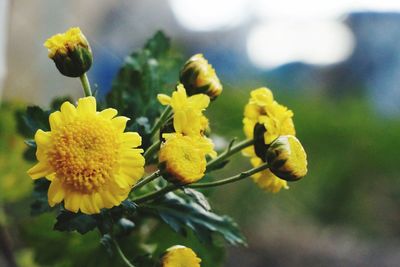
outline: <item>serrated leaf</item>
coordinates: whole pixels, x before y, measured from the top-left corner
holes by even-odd
[[[200,205],[190,199],[186,199],[174,193],[168,193],[163,197],[158,199],[151,203],[146,205],[145,207],[159,216],[166,223],[177,232],[184,235],[186,232],[186,228],[193,230],[197,237],[204,242],[211,242],[213,233],[218,233],[222,235],[228,243],[235,245],[245,245],[246,243],[244,238],[240,232],[237,225],[230,217],[218,215],[205,209]]]
[[[95,218],[92,216],[80,213],[75,213],[67,211],[66,212],[65,210],[60,212],[56,219],[57,220],[54,226],[54,230],[63,231],[76,231],[81,234],[84,234],[92,230],[97,226],[97,222]]]
[[[107,252],[110,256],[113,256],[113,252],[112,245],[113,247],[112,240],[112,239],[110,235],[108,234],[104,234],[100,240],[100,242],[105,248]]]
[[[31,215],[35,216],[51,210],[51,208],[48,204],[48,199],[47,195],[48,189],[50,185],[50,181],[44,178],[42,178],[34,181],[34,187],[32,195],[34,199],[33,203],[31,205]]]
[[[200,205],[206,210],[210,211],[211,209],[211,207],[207,199],[204,195],[204,194],[194,189],[190,188],[184,188],[184,193],[189,196],[192,197],[193,200]]]
[[[21,111],[16,113],[17,119],[17,123],[18,131],[24,136],[29,138],[33,138],[35,133],[39,129],[46,131],[50,129],[48,117],[50,112],[42,110],[39,106],[31,106],[27,108],[26,112],[21,112]]]
[[[162,31],[158,31],[146,44],[144,48],[150,50],[153,55],[158,58],[159,57],[164,54],[169,50],[170,44],[170,40]]]

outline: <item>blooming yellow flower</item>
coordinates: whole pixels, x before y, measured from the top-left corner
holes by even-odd
[[[213,67],[207,61],[202,54],[196,54],[189,59],[185,64],[180,74],[180,81],[185,87],[189,95],[193,95],[201,93],[207,94],[212,100],[221,94],[223,88],[217,75]]]
[[[45,41],[44,45],[48,50],[48,56],[55,62],[56,66],[61,73],[66,76],[73,77],[78,77],[82,75],[89,70],[92,64],[92,54],[91,49],[88,42],[86,38],[78,27],[71,28],[64,33],[55,35],[51,37]]]
[[[272,92],[264,87],[252,91],[251,96],[248,103],[245,107],[243,123],[244,125],[244,132],[247,138],[253,138],[253,132],[254,128],[257,123],[263,124],[266,129],[264,136],[264,140],[266,144],[270,144],[274,140],[281,135],[295,135],[295,130],[292,118],[294,113],[286,107],[278,103],[274,100]]]
[[[299,140],[295,137],[290,135],[278,137],[270,146],[267,151],[267,162],[269,163],[271,172],[283,179],[290,181],[299,180],[307,174],[307,156],[305,151]]]
[[[160,168],[164,174],[164,177],[171,181],[181,184],[187,184],[195,182],[202,178],[205,172],[207,163],[206,158],[207,154],[213,153],[213,146],[211,142],[209,142],[207,138],[199,136],[184,136],[181,134],[164,134],[163,136],[166,141],[161,145],[159,156]]]
[[[163,257],[162,258],[162,267],[200,267],[201,259],[197,257],[197,256],[193,250],[189,248],[183,246],[177,245],[167,249]]]
[[[45,177],[51,181],[48,193],[49,206],[53,206],[63,201],[66,209],[75,212],[80,211],[87,214],[99,213],[101,208],[110,208],[118,205],[127,197],[131,187],[141,178],[144,172],[144,159],[141,154],[144,150],[136,148],[141,145],[141,137],[135,132],[124,132],[128,118],[120,116],[116,117],[118,111],[110,108],[96,113],[96,101],[94,97],[87,97],[79,99],[77,107],[68,102],[63,103],[60,110],[52,113],[49,118],[51,131],[38,130],[35,135],[35,139],[37,146],[36,156],[39,162],[27,172],[34,179]]]
[[[275,193],[279,192],[282,189],[289,189],[289,188],[286,181],[276,176],[268,169],[267,169],[253,175],[252,178],[255,183],[261,188],[266,191],[270,192]],[[253,157],[252,159],[251,157],[251,162],[254,167],[257,167],[264,163],[261,159],[257,157]]]
[[[263,135],[264,144],[268,145],[281,135],[295,135],[295,130],[292,118],[293,116],[293,112],[275,101],[272,93],[268,88],[263,87],[253,90],[251,93],[249,101],[245,107],[243,123],[244,125],[244,132],[247,138],[252,139],[254,138],[254,129],[257,123],[263,125],[266,130]],[[287,182],[274,175],[269,169],[268,169],[254,175],[253,176],[253,180],[263,189],[274,193],[278,192],[283,188],[288,190]],[[243,150],[243,154],[251,158],[251,162],[254,167],[257,167],[264,162],[256,155],[254,145]]]
[[[159,94],[158,99],[162,105],[170,105],[174,112],[173,124],[175,132],[183,134],[183,135],[196,136],[204,132],[208,126],[208,121],[203,114],[203,110],[209,106],[210,99],[207,95],[203,94],[199,94],[188,97],[185,89],[183,85],[179,84],[176,91],[173,92],[172,97],[168,96],[164,94]]]

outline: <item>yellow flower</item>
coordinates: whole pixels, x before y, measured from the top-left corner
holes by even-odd
[[[268,149],[267,154],[267,161],[270,165],[270,169],[272,173],[281,178],[288,181],[292,181],[299,180],[307,174],[307,156],[305,152],[303,147],[300,142],[296,137],[289,135],[285,136],[281,136],[272,143]]]
[[[257,123],[264,125],[266,130],[264,137],[265,144],[269,144],[279,136],[282,135],[295,135],[295,130],[292,118],[294,113],[286,107],[276,102],[273,98],[272,92],[264,87],[252,91],[250,99],[248,103],[245,107],[243,123],[244,125],[244,132],[247,138],[253,138],[254,128]]]
[[[289,189],[289,188],[286,181],[281,179],[273,174],[269,169],[267,169],[253,175],[252,178],[255,183],[261,188],[266,191],[270,192],[275,193],[279,192],[282,189]],[[264,163],[263,162],[260,158],[256,157],[252,157],[254,158],[251,158],[251,162],[254,167],[257,167]]]
[[[195,182],[202,178],[206,169],[206,155],[213,152],[213,144],[207,138],[199,136],[184,136],[181,134],[164,134],[163,137],[166,141],[161,145],[159,156],[160,168],[164,174],[165,178],[173,182],[180,184],[187,184]]]
[[[162,258],[162,267],[200,267],[201,259],[197,257],[197,256],[193,250],[189,248],[183,246],[177,245],[167,249],[163,257]]]
[[[70,28],[70,29],[64,33],[55,35],[51,37],[45,41],[44,45],[48,50],[48,56],[55,62],[56,66],[61,73],[66,76],[71,77],[79,77],[90,69],[92,62],[92,54],[91,49],[88,42],[86,38],[78,27]]]
[[[63,103],[60,110],[52,113],[49,118],[51,131],[38,130],[35,135],[35,139],[37,146],[36,156],[39,162],[27,172],[34,179],[45,177],[51,181],[48,193],[49,206],[53,206],[63,201],[66,209],[75,212],[80,211],[87,214],[99,213],[101,208],[110,208],[118,205],[127,197],[131,187],[141,178],[144,172],[144,159],[141,154],[144,150],[136,148],[141,145],[141,137],[135,132],[124,132],[128,118],[120,116],[116,118],[117,110],[109,108],[96,113],[96,101],[94,97],[87,97],[79,99],[77,107],[68,102]]]
[[[215,71],[213,67],[207,61],[202,54],[196,54],[189,59],[185,64],[180,74],[180,81],[185,87],[189,95],[193,95],[197,94],[202,93],[206,94],[213,100],[221,94],[223,88]]]
[[[204,132],[208,126],[208,121],[203,114],[203,110],[209,106],[210,99],[207,95],[203,94],[199,94],[188,97],[185,89],[182,84],[179,84],[176,91],[173,92],[172,97],[168,96],[164,94],[159,94],[158,99],[162,105],[170,105],[174,112],[173,124],[175,132],[190,136],[196,136]]]

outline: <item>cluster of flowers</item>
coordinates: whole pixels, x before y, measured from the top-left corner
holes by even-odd
[[[243,122],[246,139],[229,148],[219,155],[215,152],[212,140],[207,137],[209,130],[209,123],[203,112],[222,92],[222,86],[213,68],[201,54],[194,55],[186,63],[180,72],[180,82],[171,96],[159,94],[158,99],[165,109],[151,131],[154,143],[145,151],[141,148],[141,136],[135,132],[124,132],[129,118],[117,115],[118,111],[112,108],[97,111],[95,96],[91,96],[90,84],[85,74],[92,64],[92,53],[88,42],[79,28],[73,28],[62,34],[58,34],[48,39],[45,44],[49,51],[49,56],[62,74],[71,77],[80,77],[86,96],[79,99],[76,106],[68,102],[62,104],[60,109],[49,116],[50,131],[38,130],[35,135],[37,164],[27,172],[34,179],[45,177],[51,182],[48,192],[48,202],[51,207],[63,202],[64,208],[70,211],[91,214],[99,213],[101,209],[107,209],[120,205],[122,201],[128,198],[130,192],[159,177],[163,177],[173,185],[170,190],[185,186],[197,188],[215,186],[237,181],[251,176],[259,186],[268,191],[277,192],[282,188],[288,188],[287,181],[298,180],[307,174],[307,165],[306,154],[301,144],[294,135],[293,112],[276,102],[270,89],[262,88],[254,90],[245,109]],[[208,171],[239,151],[249,158],[254,168],[230,178],[208,183],[197,183]],[[162,260],[164,266],[200,266],[200,260],[191,249],[180,246],[176,246],[167,250]],[[158,170],[144,178],[146,160],[158,158]],[[161,193],[154,192],[133,201],[148,199]]]

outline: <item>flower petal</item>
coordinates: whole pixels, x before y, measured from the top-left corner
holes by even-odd
[[[64,102],[61,106],[60,110],[62,114],[64,119],[69,122],[73,120],[77,113],[75,106],[73,105],[69,102]]]
[[[110,108],[106,108],[108,109],[103,110],[100,112],[99,113],[100,116],[106,119],[109,119],[110,120],[116,116],[118,112],[116,109]]]
[[[78,101],[77,111],[81,114],[95,114],[96,112],[96,101],[94,97],[91,96],[89,97],[80,98]]]
[[[59,179],[54,179],[51,183],[48,190],[48,202],[51,207],[53,207],[57,204],[61,202],[64,198],[65,196],[65,192]]]
[[[162,94],[158,94],[157,97],[158,101],[163,105],[170,105],[171,101],[171,97],[167,96],[169,95]]]
[[[117,131],[122,132],[125,130],[127,121],[130,119],[128,118],[123,116],[120,116],[113,118],[111,121],[113,125],[117,130]]]
[[[39,162],[34,166],[27,171],[28,175],[30,175],[32,179],[38,179],[46,176],[53,173],[54,172],[48,164],[41,161],[42,162]]]
[[[77,213],[79,210],[81,203],[81,194],[71,191],[70,192],[66,192],[64,200],[64,205],[67,210]]]
[[[127,133],[123,133],[122,137],[122,141],[124,145],[131,147],[136,147],[140,146],[142,142],[142,138],[141,137],[138,133],[134,132],[125,132]]]
[[[50,127],[52,131],[58,128],[62,125],[62,113],[60,111],[56,111],[52,113],[51,113],[49,117],[49,119]]]

